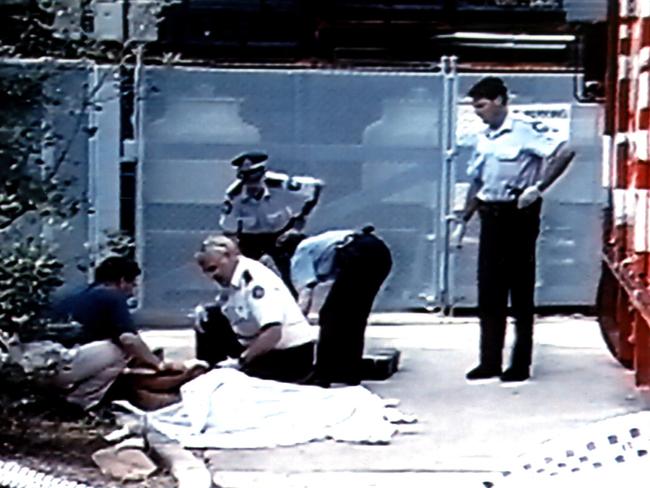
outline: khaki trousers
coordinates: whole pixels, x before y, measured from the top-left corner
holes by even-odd
[[[102,340],[75,347],[75,354],[71,362],[63,366],[51,380],[51,384],[56,387],[67,391],[66,400],[83,408],[88,409],[96,405],[103,397],[107,391],[127,365],[128,357],[119,347],[109,340]]]

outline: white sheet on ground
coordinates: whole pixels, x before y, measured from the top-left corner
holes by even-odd
[[[386,404],[383,399],[361,386],[325,389],[315,386],[297,385],[252,378],[232,368],[214,369],[184,385],[181,390],[182,402],[147,414],[148,424],[189,448],[261,448],[292,445],[330,438],[339,441],[362,443],[388,443],[397,430],[395,423],[413,423],[415,419]]]

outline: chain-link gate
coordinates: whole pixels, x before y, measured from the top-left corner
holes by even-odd
[[[355,228],[371,222],[391,247],[396,265],[377,301],[379,309],[397,309],[472,306],[476,304],[475,279],[478,219],[471,223],[464,248],[459,251],[447,248],[449,224],[445,217],[462,204],[468,149],[457,144],[465,132],[482,129],[462,94],[485,73],[457,74],[453,58],[445,58],[430,71],[294,70],[265,69],[237,70],[144,67],[139,78],[137,240],[144,273],[141,305],[147,311],[186,311],[199,301],[209,299],[214,291],[193,263],[193,254],[204,235],[218,231],[218,217],[225,190],[235,176],[229,160],[240,151],[258,149],[270,153],[270,169],[319,177],[327,182],[325,191],[307,226],[308,233],[337,228]],[[520,73],[503,75],[513,94],[512,108],[536,116],[570,134],[577,156],[568,173],[545,197],[543,224],[539,242],[537,300],[541,305],[592,305],[597,281],[600,217],[603,195],[600,182],[600,106],[579,104],[573,97],[573,75]]]
[[[445,75],[437,68],[422,72],[319,70],[226,70],[150,68],[144,69],[140,82],[138,245],[144,271],[142,306],[150,310],[186,310],[214,293],[212,285],[204,279],[192,257],[204,235],[218,230],[219,209],[226,189],[236,175],[229,160],[240,151],[258,149],[269,152],[269,168],[296,175],[305,174],[325,179],[326,186],[318,206],[308,220],[307,232],[313,233],[328,229],[358,228],[371,222],[392,249],[395,267],[378,301],[382,309],[402,309],[440,303],[440,269],[444,248],[444,229],[442,223],[443,137],[450,133],[449,90],[445,88]]]

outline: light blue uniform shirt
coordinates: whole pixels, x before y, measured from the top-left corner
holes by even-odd
[[[469,176],[483,183],[476,197],[485,202],[504,202],[517,200],[518,191],[539,182],[541,176],[543,160],[552,155],[565,140],[556,129],[551,129],[540,121],[518,114],[508,113],[501,126],[496,129],[488,128],[476,136],[473,142],[474,152],[467,171]]]
[[[299,244],[291,260],[291,279],[294,286],[297,290],[301,290],[309,286],[313,286],[320,282],[335,278],[334,271],[334,260],[337,248],[349,242],[355,231],[349,230],[336,230],[325,232],[305,239]]]

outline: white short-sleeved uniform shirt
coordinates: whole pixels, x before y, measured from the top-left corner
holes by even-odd
[[[229,286],[224,287],[217,299],[223,313],[227,317],[241,344],[247,346],[256,338],[265,325],[276,323],[280,324],[282,336],[275,349],[284,349],[301,345],[315,340],[317,332],[314,327],[310,326],[293,297],[282,280],[272,271],[261,263],[239,255],[239,260]]]
[[[518,114],[508,113],[501,126],[496,129],[487,128],[473,139],[474,153],[469,163],[467,172],[470,177],[480,180],[482,184],[477,196],[480,200],[488,202],[501,202],[514,201],[523,189],[540,181],[544,158],[550,157],[565,140],[556,129],[551,129],[540,121]]]
[[[266,185],[263,194],[259,199],[248,196],[239,188],[237,192],[228,191],[229,196],[225,203],[220,222],[222,229],[227,232],[264,233],[273,233],[283,230],[292,218],[299,216],[307,203],[316,200],[318,188],[322,186],[322,181],[315,178],[304,176],[289,176],[285,174],[267,171],[265,178]],[[242,185],[239,181],[233,186]]]

